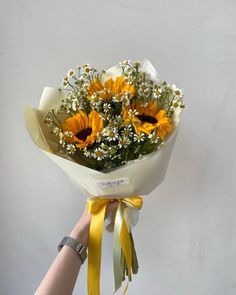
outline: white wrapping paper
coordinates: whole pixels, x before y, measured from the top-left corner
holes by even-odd
[[[168,164],[173,147],[176,139],[179,120],[180,109],[175,111],[174,118],[174,123],[176,127],[174,131],[168,138],[165,143],[155,152],[148,155],[142,156],[138,159],[129,161],[127,165],[106,171],[97,171],[78,164],[60,155],[59,145],[56,144],[51,134],[49,134],[47,127],[43,120],[44,114],[54,107],[59,104],[64,95],[62,91],[49,87],[45,87],[39,105],[39,109],[34,109],[27,105],[25,111],[25,124],[30,135],[35,144],[62,169],[76,186],[84,191],[88,196],[108,196],[113,197],[137,195],[146,195],[150,193],[159,185],[164,181]],[[147,72],[153,80],[158,81],[157,72],[150,62],[144,61],[142,70]],[[102,79],[114,78],[121,74],[119,66],[114,66],[106,71]]]

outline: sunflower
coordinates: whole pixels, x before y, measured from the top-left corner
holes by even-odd
[[[135,111],[133,111],[129,108],[127,108],[123,111],[123,115],[124,125],[131,124],[133,125],[137,134],[144,133],[148,135],[154,130],[156,130],[159,137],[160,137],[163,141],[167,134],[171,132],[173,128],[171,121],[166,115],[166,111],[162,109],[158,111],[157,102],[148,102],[147,106],[143,106],[140,102],[136,102],[134,106]]]
[[[120,76],[119,76],[114,80],[110,78],[104,82],[104,84],[97,78],[96,77],[88,87],[88,99],[91,99],[91,97],[94,93],[98,93],[100,97],[104,99],[104,100],[108,100],[112,98],[112,97],[116,95],[120,96],[124,94],[124,93],[128,93],[132,96],[136,95],[135,94],[135,89],[134,85],[130,85],[126,82],[124,77]]]
[[[73,116],[69,118],[62,124],[62,128],[64,131],[68,131],[72,133],[72,137],[67,136],[66,139],[67,142],[72,142],[80,149],[82,149],[87,146],[93,144],[96,139],[97,133],[101,131],[103,128],[103,122],[101,118],[98,113],[94,110],[93,110],[87,115],[82,111],[80,111],[76,114]]]

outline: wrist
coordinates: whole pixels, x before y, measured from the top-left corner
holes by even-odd
[[[88,246],[89,230],[90,226],[91,216],[88,214],[84,214],[79,221],[75,226],[69,235],[73,238],[77,240],[81,243],[86,247]]]

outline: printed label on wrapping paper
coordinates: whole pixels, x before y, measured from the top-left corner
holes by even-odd
[[[107,189],[116,187],[130,184],[130,179],[126,177],[122,177],[124,178],[119,178],[108,180],[106,180],[96,181],[96,186],[101,189]]]

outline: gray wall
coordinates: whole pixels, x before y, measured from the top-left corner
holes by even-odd
[[[57,87],[68,69],[80,63],[89,62],[99,68],[106,68],[125,58],[142,59],[148,57],[157,68],[162,78],[183,88],[185,93],[185,101],[188,107],[184,113],[182,125],[170,163],[166,181],[146,198],[139,222],[134,232],[140,263],[140,272],[130,285],[129,294],[194,295],[236,295],[236,237],[235,233],[236,217],[236,177],[235,139],[236,87],[236,2],[232,0],[223,1],[213,0],[175,0],[163,1],[147,0],[55,1],[0,0],[0,22],[1,38],[0,42],[1,100],[0,117],[1,141],[0,242],[0,295],[31,295],[56,255],[56,247],[61,238],[70,231],[82,212],[86,198],[77,191],[65,176],[31,141],[24,127],[23,114],[24,106],[28,103],[36,107],[44,86]],[[112,236],[105,234],[102,273],[102,294],[112,294],[113,286],[111,255]],[[83,266],[74,294],[86,294],[86,266]]]

